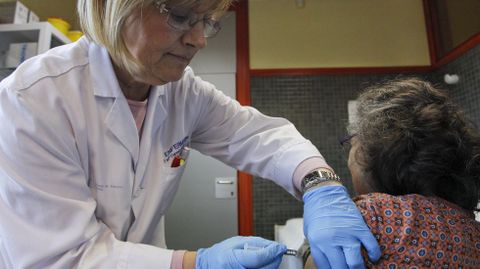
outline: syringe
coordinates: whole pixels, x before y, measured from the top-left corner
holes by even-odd
[[[291,249],[287,249],[285,253],[282,255],[297,256],[298,252],[297,250]],[[247,243],[245,243],[244,246],[244,250],[257,250],[262,248],[263,247],[251,246]]]

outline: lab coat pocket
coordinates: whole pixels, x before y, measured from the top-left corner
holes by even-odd
[[[169,164],[168,166],[166,165],[163,169],[163,173],[161,173],[166,175],[168,179],[173,178],[171,177],[172,175],[174,179],[175,177],[175,176],[179,174],[182,175],[186,167],[186,163],[182,165],[177,167],[171,167]]]
[[[163,170],[168,174],[183,173],[184,170],[186,166],[188,157],[190,152],[190,148],[186,147],[183,147],[180,151],[175,154],[169,161],[165,163],[165,166]]]
[[[164,165],[160,174],[160,178],[161,183],[158,188],[162,190],[160,196],[162,201],[159,210],[163,214],[166,210],[171,204],[178,190],[180,184],[181,178],[185,171],[187,164],[187,156],[182,160],[184,160],[180,166],[174,167],[171,166],[171,162]]]
[[[172,166],[172,159],[167,161],[157,162],[156,165],[152,165],[151,169],[147,169],[145,176],[145,186],[138,189],[137,188],[135,197],[132,201],[132,210],[137,220],[139,220],[138,227],[130,230],[129,235],[130,237],[134,238],[137,229],[139,233],[145,229],[150,231],[147,233],[156,234],[157,232],[156,223],[160,223],[161,219],[171,204],[180,184],[180,180],[185,170],[188,156],[184,156],[183,161],[179,166],[174,165]],[[142,222],[142,220],[148,220],[148,224]],[[163,229],[159,233],[163,233]]]

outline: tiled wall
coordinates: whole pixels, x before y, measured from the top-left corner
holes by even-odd
[[[347,167],[347,156],[338,143],[338,138],[343,137],[345,133],[345,125],[348,119],[347,102],[356,98],[360,90],[369,84],[399,76],[398,74],[383,74],[379,75],[338,75],[253,77],[251,81],[251,95],[252,105],[267,115],[284,117],[290,120],[304,136],[311,140],[317,147],[329,163],[345,181],[347,187],[351,190],[351,181]],[[426,74],[406,74],[422,77],[443,87],[451,88],[452,95],[466,110],[470,116],[480,123],[480,92],[476,89],[480,89],[480,45],[454,62],[437,71]],[[272,182],[256,177],[253,184],[254,222],[254,234],[272,239],[274,235],[273,224],[283,224],[288,218],[301,217],[303,212],[302,203],[296,200]],[[447,86],[442,81],[444,72],[454,72],[460,74],[460,84],[453,86]]]
[[[456,60],[439,69],[434,72],[434,76],[437,80],[442,81],[444,74],[457,74],[460,78],[458,83],[454,85],[450,85],[442,84],[448,89],[455,100],[465,111],[468,116],[480,127],[480,45],[479,45]]]

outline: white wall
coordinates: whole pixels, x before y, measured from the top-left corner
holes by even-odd
[[[188,163],[177,194],[171,208],[166,216],[166,239],[168,247],[174,249],[184,249],[195,250],[201,247],[207,247],[213,244],[238,234],[236,182],[237,182],[237,174],[236,170],[210,157],[202,155],[196,151],[192,151],[189,156]],[[229,12],[223,23],[222,29],[216,37],[209,40],[207,47],[196,56],[191,64],[196,74],[203,79],[212,83],[230,97],[235,98],[235,81],[236,63],[235,58],[236,54],[235,45],[235,16],[234,12]],[[215,188],[230,187],[235,191],[234,198],[215,198]],[[219,180],[231,180],[233,184],[222,185],[215,182]]]

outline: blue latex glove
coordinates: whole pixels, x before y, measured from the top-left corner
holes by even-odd
[[[350,198],[344,186],[334,185],[330,185],[321,187],[308,191],[303,195],[304,205],[304,232],[306,237],[309,241],[311,248],[311,253],[317,268],[365,268],[363,259],[361,255],[361,244],[365,247],[371,260],[375,262],[380,258],[381,252],[377,242],[364,221],[359,211],[356,206]]]
[[[209,248],[203,249],[198,249],[195,264],[195,269],[237,269],[252,268],[275,269],[279,267],[282,257],[286,250],[286,246],[273,241],[271,241],[258,237],[244,237],[237,236],[228,239],[216,244]],[[253,249],[244,249],[245,244],[247,244]]]

